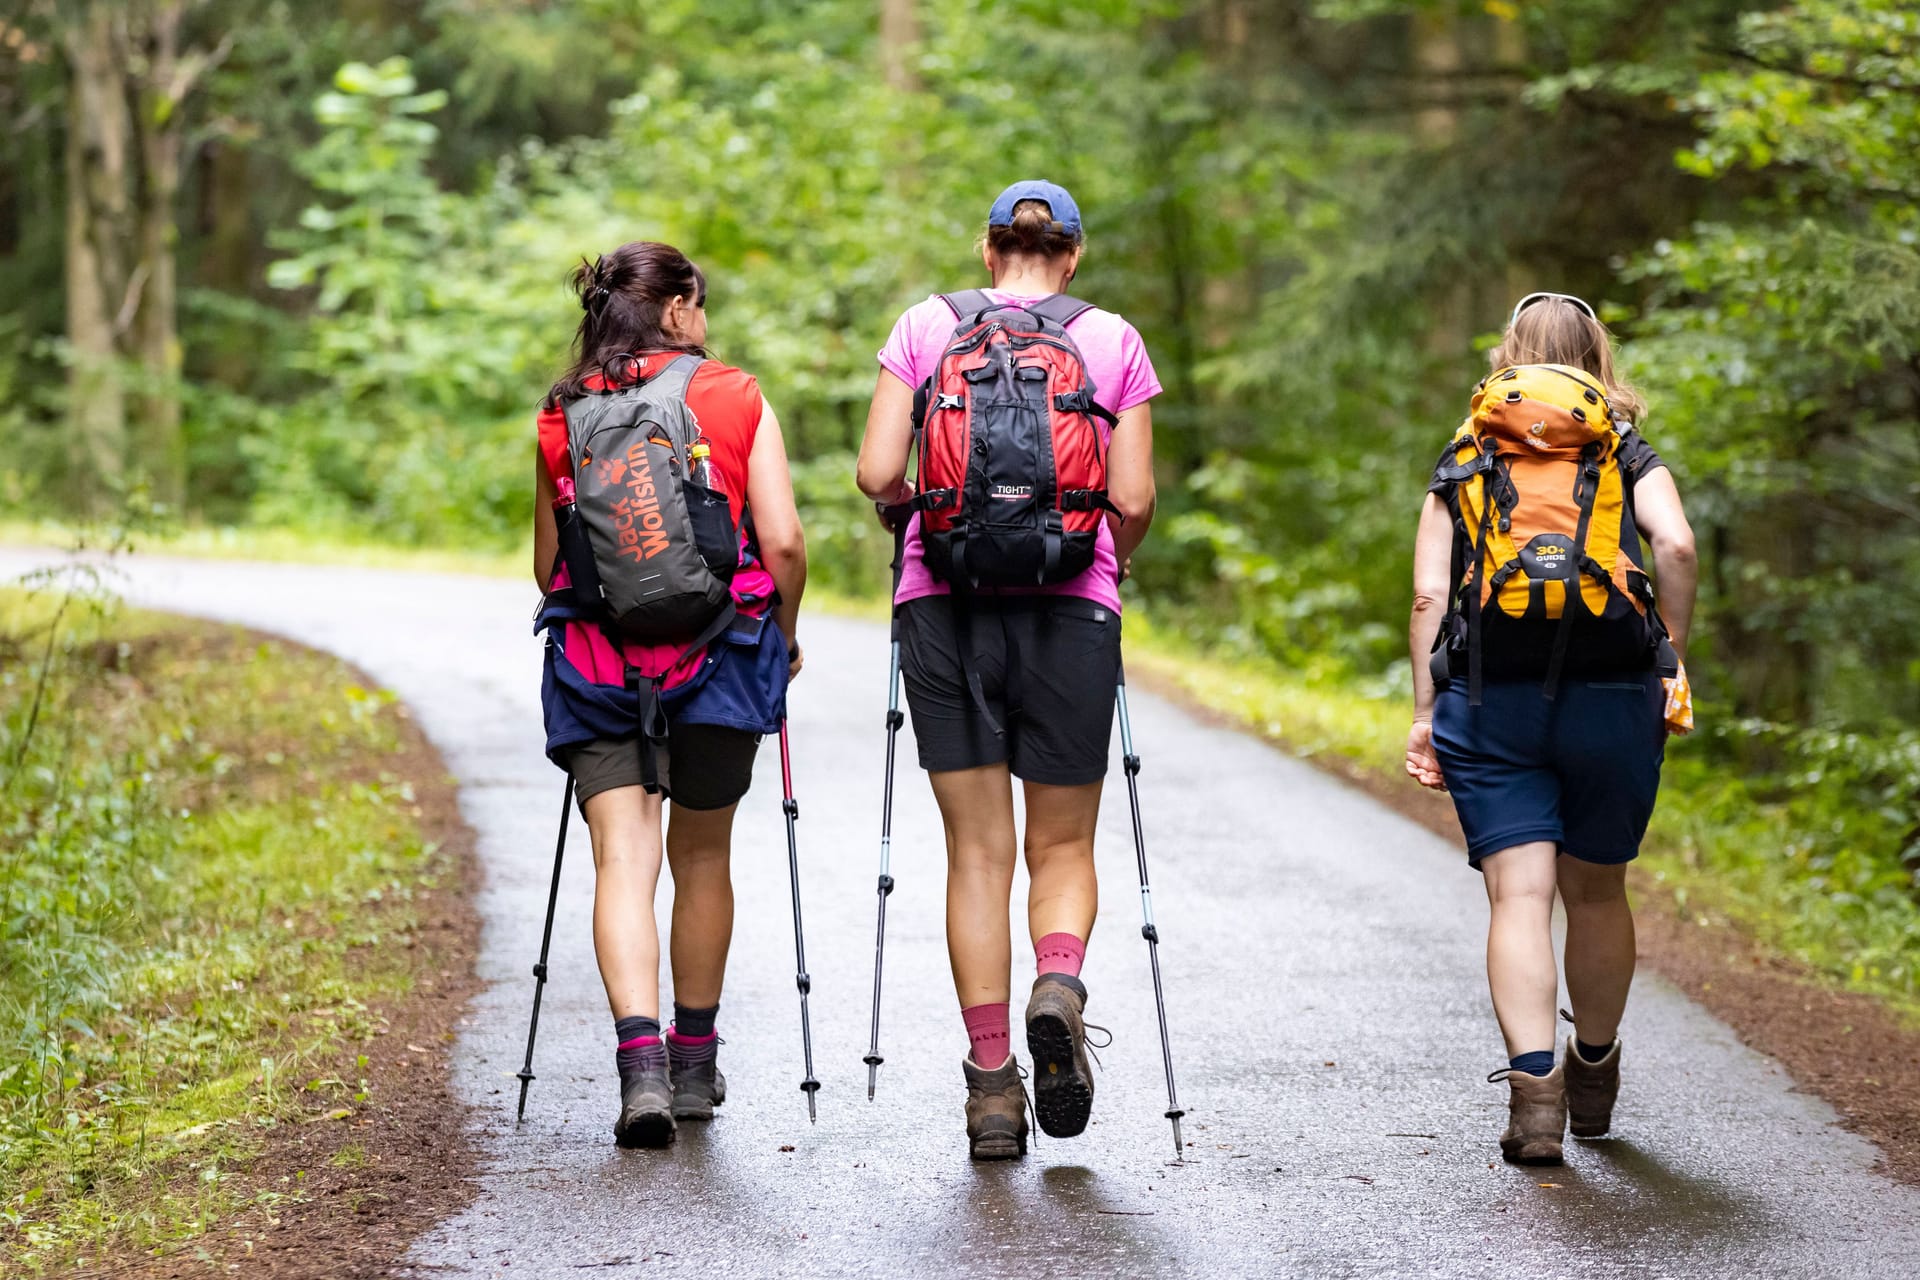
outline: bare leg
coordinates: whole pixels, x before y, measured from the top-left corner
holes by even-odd
[[[1069,933],[1086,942],[1094,922],[1098,898],[1094,856],[1094,836],[1102,785],[1101,781],[1079,786],[1057,786],[1025,782],[1026,805],[1025,855],[1031,881],[1028,910],[1030,936],[1036,942],[1051,933]]]
[[[1010,776],[1005,763],[971,769],[930,773],[930,781],[942,815],[948,851],[947,936],[956,991],[962,1008],[1009,1001],[1011,955],[1009,903],[1017,849]]]
[[[720,1001],[734,918],[734,902],[730,874],[730,840],[737,804],[714,810],[691,810],[676,805],[671,808],[666,841],[667,857],[675,888],[669,947],[675,1000],[691,1008],[710,1008]]]
[[[1557,849],[1552,843],[1536,842],[1501,850],[1484,858],[1481,864],[1491,908],[1487,953],[1488,978],[1494,1007],[1510,1057],[1529,1052],[1552,1049],[1555,1043],[1555,1002],[1557,978],[1551,931]]]
[[[585,802],[584,809],[591,836],[596,872],[593,931],[597,959],[614,1019],[636,1016],[659,1018],[659,941],[653,903],[662,859],[660,796],[647,794],[640,786],[628,786],[599,793]]]
[[[1577,1018],[1576,1035],[1589,1045],[1609,1045],[1615,1038],[1628,996],[1636,959],[1635,928],[1625,888],[1625,865],[1600,866],[1563,855],[1558,860],[1558,885],[1567,916],[1565,967],[1569,996]]]

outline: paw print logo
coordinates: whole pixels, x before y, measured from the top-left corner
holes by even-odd
[[[607,487],[617,486],[625,474],[627,468],[624,460],[619,458],[601,460],[597,465],[596,478],[600,485]]]

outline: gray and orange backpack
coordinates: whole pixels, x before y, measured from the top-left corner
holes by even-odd
[[[1433,650],[1432,668],[1436,681],[1466,678],[1471,703],[1479,706],[1484,679],[1540,678],[1545,696],[1553,699],[1563,676],[1643,671],[1655,667],[1672,676],[1677,665],[1654,599],[1633,514],[1632,482],[1620,455],[1634,424],[1614,415],[1603,385],[1582,369],[1544,363],[1496,369],[1475,389],[1468,418],[1454,434],[1435,472],[1434,490],[1447,504],[1455,524],[1452,603]]]

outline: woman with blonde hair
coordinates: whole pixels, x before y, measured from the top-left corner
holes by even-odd
[[[1610,334],[1587,302],[1564,294],[1532,294],[1517,305],[1468,418],[1436,466],[1418,527],[1410,637],[1416,700],[1404,767],[1421,785],[1450,792],[1465,834],[1470,865],[1482,872],[1491,908],[1486,969],[1509,1064],[1489,1077],[1510,1085],[1510,1124],[1500,1140],[1504,1157],[1520,1164],[1559,1164],[1569,1119],[1575,1136],[1597,1136],[1609,1130],[1620,1077],[1620,1026],[1634,969],[1636,936],[1624,881],[1654,809],[1667,730],[1691,727],[1682,668],[1696,586],[1695,542],[1669,470],[1640,433],[1642,400],[1614,371]],[[1566,910],[1565,974],[1575,1026],[1559,1066],[1555,1061],[1556,968],[1551,925],[1556,891]],[[1643,565],[1643,535],[1659,579],[1659,608]]]

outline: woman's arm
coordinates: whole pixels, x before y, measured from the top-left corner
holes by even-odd
[[[1427,494],[1418,526],[1414,559],[1414,597],[1409,629],[1409,650],[1415,696],[1414,716],[1406,753],[1405,770],[1424,786],[1444,790],[1444,778],[1431,744],[1431,725],[1435,692],[1430,666],[1431,655],[1451,590],[1451,562],[1454,531],[1450,512],[1436,494]]]
[[[544,594],[548,590],[558,551],[557,527],[553,507],[558,495],[555,483],[538,448],[536,446],[536,496],[534,516],[534,580]]]
[[[1667,627],[1674,649],[1684,662],[1697,588],[1698,567],[1695,539],[1670,472],[1664,466],[1642,476],[1634,486],[1634,511],[1636,524],[1651,546],[1661,615]]]
[[[913,389],[891,371],[883,369],[878,377],[857,465],[856,482],[860,490],[870,499],[884,506],[899,503],[912,495],[912,487],[905,476],[912,439]]]
[[[1122,412],[1111,437],[1107,461],[1109,499],[1119,508],[1120,518],[1109,516],[1117,558],[1124,573],[1132,555],[1144,540],[1152,522],[1157,502],[1153,463],[1151,408],[1146,402]]]
[[[773,579],[781,599],[774,616],[791,649],[790,675],[797,675],[802,662],[797,634],[799,610],[808,577],[804,535],[793,493],[791,473],[782,430],[773,408],[763,399],[762,413],[749,457],[747,495],[762,561]]]

